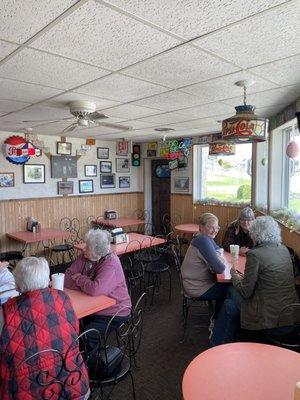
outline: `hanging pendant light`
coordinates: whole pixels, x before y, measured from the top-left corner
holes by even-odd
[[[236,115],[227,119],[222,122],[222,136],[223,140],[232,141],[236,143],[242,143],[261,142],[266,140],[266,136],[268,124],[268,119],[262,118],[254,114],[255,106],[251,105],[247,105],[246,100],[246,92],[247,88],[255,82],[248,80],[243,80],[235,83],[238,86],[244,88],[244,104],[239,106],[235,107],[236,111]]]
[[[229,141],[219,140],[209,144],[209,155],[212,156],[219,156],[234,155],[235,153],[235,147],[234,143],[230,143]]]

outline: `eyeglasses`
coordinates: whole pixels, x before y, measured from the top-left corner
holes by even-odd
[[[220,226],[212,226],[206,225],[206,228],[211,232],[218,232],[220,230]]]

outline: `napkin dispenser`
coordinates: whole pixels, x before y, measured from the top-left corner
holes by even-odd
[[[127,236],[126,232],[124,232],[122,228],[116,228],[112,230],[111,229],[112,243],[114,244],[118,244],[127,242]]]
[[[117,212],[114,210],[107,210],[106,212],[105,210],[104,217],[104,218],[109,220],[116,219],[117,219]]]
[[[27,226],[26,224],[27,231],[36,232],[39,230],[39,225],[38,221],[31,217],[28,217],[27,220]]]

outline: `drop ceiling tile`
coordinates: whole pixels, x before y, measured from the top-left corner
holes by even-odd
[[[0,100],[0,113],[6,113],[16,111],[26,107],[30,105],[30,103],[16,101],[10,100]]]
[[[149,0],[145,1],[137,0],[110,0],[111,3],[131,13],[149,21],[163,28],[189,39],[214,30],[276,5],[285,2],[281,0],[243,0],[243,2],[194,0],[185,1],[179,0]]]
[[[232,65],[206,53],[196,48],[187,45],[183,45],[151,59],[128,68],[124,72],[124,74],[145,79],[160,84],[166,85],[172,88],[176,88],[197,82],[203,81],[236,71],[240,69]]]
[[[50,54],[31,49],[24,49],[2,65],[0,65],[0,77],[9,78],[61,89],[69,89],[78,86],[96,79],[109,73],[102,69]]]
[[[38,124],[42,120],[50,121],[54,120],[58,120],[70,117],[72,120],[72,116],[69,111],[68,107],[62,108],[51,107],[47,107],[39,105],[33,105],[24,110],[18,111],[8,115],[1,118],[1,122],[6,122],[13,121],[17,124],[18,123],[22,123],[28,120],[33,120],[29,125],[34,126]]]
[[[33,47],[93,64],[102,67],[115,70],[126,66],[151,56],[178,44],[179,41],[157,30],[94,1],[90,0],[35,41],[32,45]]]
[[[40,1],[32,0],[1,0],[0,27],[0,38],[21,43],[23,43],[51,22],[72,5],[78,1],[76,0],[38,0]]]
[[[216,103],[212,103],[198,106],[190,108],[183,110],[182,112],[184,111],[185,119],[186,120],[193,119],[190,117],[199,118],[205,118],[215,116],[221,114],[225,114],[234,111],[230,105],[214,102]]]
[[[195,129],[202,128],[206,128],[216,124],[216,121],[212,118],[203,118],[199,119],[196,119],[179,123],[177,123],[173,126],[169,126],[172,127],[176,128],[174,129],[187,128]]]
[[[23,82],[16,81],[5,79],[0,78],[0,98],[10,100],[22,101],[32,103],[34,103],[50,97],[61,93],[59,90],[42,86],[35,85]]]
[[[270,80],[278,84],[283,85],[290,85],[300,83],[300,55],[295,56],[291,57],[285,59],[276,61],[250,69],[250,71],[262,77]]]
[[[125,104],[117,107],[111,108],[105,110],[105,114],[109,116],[127,119],[129,119],[127,120],[141,118],[147,116],[158,113],[158,111],[156,110],[144,107],[137,106],[129,104]]]
[[[243,89],[235,85],[235,81],[236,82],[240,80],[250,79],[256,82],[248,88],[248,93],[264,91],[270,89],[278,87],[276,85],[256,76],[245,71],[243,71],[214,79],[204,82],[189,86],[181,89],[182,91],[193,94],[200,97],[205,96],[211,100],[215,101],[222,100],[230,98],[234,96],[243,96]]]
[[[247,95],[247,103],[255,105],[257,108],[260,107],[274,106],[282,104],[290,103],[296,100],[299,94],[297,94],[297,86],[289,86],[285,87],[279,88],[259,93],[251,94]],[[234,106],[242,104],[242,100],[241,96],[230,99],[224,100],[224,103]]]
[[[84,93],[96,96],[119,101],[122,102],[126,102],[145,97],[158,93],[161,93],[167,90],[166,88],[150,83],[130,77],[119,74],[114,74],[100,79],[95,82],[85,85],[75,90],[80,93]]]
[[[6,57],[10,54],[15,50],[19,47],[18,46],[10,43],[5,42],[0,40],[0,60],[4,59]],[[1,12],[0,14],[1,16]]]
[[[270,118],[275,115],[281,111],[291,103],[282,103],[284,104],[270,106],[266,107],[262,107],[256,108],[255,113],[259,116],[263,117]]]
[[[136,101],[132,104],[151,107],[157,109],[157,110],[168,111],[176,110],[197,105],[208,103],[211,101],[204,97],[198,97],[179,91],[170,91],[165,93],[154,96]]]
[[[140,129],[152,127],[157,125],[156,123],[143,121],[141,120],[126,120],[126,122],[125,124],[129,126],[132,126],[133,129]]]
[[[195,45],[214,53],[244,68],[248,68],[268,62],[293,55],[299,54],[300,42],[299,28],[300,12],[300,8],[294,1],[276,8],[234,25],[203,37],[193,42]]]
[[[96,105],[96,110],[101,110],[110,107],[116,106],[120,104],[118,102],[87,95],[80,94],[75,92],[66,92],[42,103],[41,104],[59,107],[68,105],[71,101],[76,101],[80,100],[85,101],[90,101],[95,103]]]
[[[140,121],[144,122],[144,121],[163,125],[164,124],[174,124],[180,122],[185,121],[190,119],[190,116],[186,116],[185,114],[181,114],[172,112],[168,112],[170,113],[166,113],[154,115],[139,119]]]

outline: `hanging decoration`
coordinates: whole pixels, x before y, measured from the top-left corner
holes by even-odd
[[[209,155],[212,156],[219,156],[234,155],[235,153],[235,145],[232,143],[224,141],[215,141],[217,142],[210,143],[209,146]]]
[[[251,105],[247,105],[246,100],[246,92],[247,88],[255,82],[247,80],[237,81],[236,85],[244,88],[244,104],[235,107],[236,111],[236,115],[227,119],[222,122],[222,139],[232,141],[236,143],[242,143],[261,142],[266,140],[266,136],[268,124],[268,120],[265,118],[261,118],[254,114],[255,106]]]
[[[178,168],[185,168],[188,163],[188,157],[190,153],[190,149],[192,145],[192,138],[183,138],[181,139],[175,139],[164,142],[160,148],[160,156],[161,156],[169,160],[169,168],[172,170]]]
[[[286,154],[289,158],[294,159],[298,156],[299,152],[299,148],[298,144],[294,141],[291,141],[288,145],[286,149]]]
[[[5,156],[8,161],[14,164],[24,164],[29,161],[30,157],[38,156],[41,154],[41,150],[39,149],[30,142],[20,136],[11,136],[4,141],[3,151]]]

